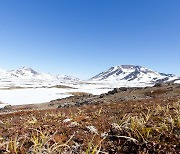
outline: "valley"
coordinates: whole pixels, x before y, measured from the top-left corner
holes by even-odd
[[[172,82],[178,83],[180,80],[180,78],[176,76],[171,74],[159,73],[150,69],[141,66],[125,65],[118,65],[120,66],[115,66],[87,80],[81,80],[75,77],[70,76],[66,75],[55,75],[39,72],[31,68],[27,67],[23,67],[16,70],[8,71],[0,70],[0,99],[1,103],[0,107],[3,107],[7,105],[18,105],[29,104],[46,103],[53,100],[62,98],[72,96],[72,93],[78,92],[83,93],[87,93],[95,95],[99,95],[107,92],[115,88],[120,87],[150,87],[157,83],[161,83]]]
[[[100,153],[110,154],[123,153],[180,153],[180,86],[179,84],[180,78],[174,75],[170,74],[159,73],[143,67],[127,65],[113,67],[87,80],[82,80],[72,77],[64,75],[52,75],[38,72],[26,67],[13,71],[1,71],[0,86],[0,153],[59,153],[70,154],[85,153],[89,154]]]

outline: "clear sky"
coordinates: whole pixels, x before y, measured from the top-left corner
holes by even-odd
[[[28,66],[40,71],[55,74],[64,74],[71,75],[85,79],[89,78],[107,69],[112,66],[124,64],[131,64],[144,66],[160,72],[169,73],[180,75],[180,0],[0,0],[0,68],[8,70],[15,69],[24,66]]]

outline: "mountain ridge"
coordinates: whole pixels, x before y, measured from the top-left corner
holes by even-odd
[[[42,80],[58,80],[62,81],[65,80],[72,81],[76,81],[81,80],[77,78],[72,76],[59,74],[60,75],[54,75],[47,73],[43,73],[35,70],[29,67],[24,66],[24,67],[19,68],[14,70],[7,71],[2,69],[0,69],[0,79],[2,78],[6,78],[23,79],[30,79],[37,80],[35,79]]]
[[[122,83],[120,82],[127,83],[136,83],[136,85],[139,83],[155,84],[161,82],[167,82],[175,80],[180,80],[180,77],[177,76],[172,74],[160,73],[151,69],[142,66],[134,65],[119,65],[111,67],[105,71],[98,74],[88,80],[84,80],[86,83],[86,81],[95,82],[93,81],[100,82],[107,82],[112,83],[110,82]],[[11,80],[13,79],[35,81],[55,81],[63,83],[64,82],[68,82],[72,83],[74,82],[83,81],[78,78],[67,75],[54,75],[47,73],[43,73],[35,70],[29,67],[24,66],[24,67],[9,71],[4,70],[0,68],[0,80],[2,81],[7,79]]]
[[[154,71],[145,67],[136,65],[116,65],[118,66],[111,67],[107,70],[96,75],[89,80],[96,81],[100,81],[117,82],[137,82],[152,83],[154,84],[158,82],[166,82],[180,78],[175,75],[171,74],[160,73],[156,71]]]

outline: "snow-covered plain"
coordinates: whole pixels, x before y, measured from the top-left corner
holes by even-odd
[[[4,87],[0,89],[0,102],[4,104],[0,104],[0,108],[5,106],[6,105],[13,105],[32,104],[43,103],[48,102],[52,100],[69,97],[73,95],[70,93],[77,92],[81,92],[90,93],[96,95],[98,95],[102,93],[105,93],[112,89],[113,88],[102,87],[102,85],[88,84],[69,85],[65,84],[68,86],[72,86],[74,88],[47,88],[49,87],[41,88],[25,88],[27,87],[20,89],[3,89]],[[48,86],[50,84],[49,82]],[[23,86],[22,84],[21,87]]]
[[[24,87],[19,89],[13,89],[11,86],[11,89],[7,89],[4,85],[0,87],[0,102],[4,103],[6,105],[0,104],[0,107],[4,107],[4,106],[9,104],[12,105],[33,104],[42,103],[48,102],[52,100],[63,98],[71,96],[73,92],[83,92],[92,94],[97,95],[99,95],[103,93],[106,93],[114,88],[126,86],[131,87],[143,87],[148,85],[143,83],[142,84],[138,84],[132,83],[127,84],[127,82],[120,82],[122,83],[113,82],[109,83],[109,82],[90,81],[88,82],[81,82],[74,84],[63,84],[64,86],[68,86],[73,88],[50,88],[51,86],[56,85],[58,84],[56,83],[46,83],[48,82],[41,84],[35,83],[30,86],[29,84],[25,84],[25,85],[18,83],[12,86],[17,87]],[[147,86],[151,86],[153,85],[149,85]]]
[[[29,88],[25,89],[20,89],[4,90],[0,90],[0,101],[3,103],[13,105],[29,104],[33,104],[47,102],[55,99],[69,97],[67,96],[72,96],[69,94],[65,94],[63,90],[56,88]]]
[[[176,80],[178,81],[175,81],[175,83],[180,84],[180,80]]]

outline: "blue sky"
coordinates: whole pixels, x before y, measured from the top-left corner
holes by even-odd
[[[180,0],[89,0],[4,0],[0,0],[0,68],[9,70],[18,68],[24,66],[28,66],[40,71],[55,74],[66,74],[76,76],[85,79],[89,78],[107,69],[112,66],[124,64],[131,64],[144,66],[160,72],[169,73],[180,75],[180,21]]]

